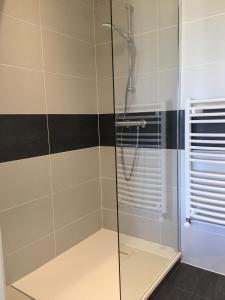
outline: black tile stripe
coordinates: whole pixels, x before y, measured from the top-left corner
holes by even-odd
[[[68,115],[52,114],[48,116],[48,120],[50,147],[50,153],[56,153],[98,146],[99,145],[98,130],[98,119],[99,117],[100,137],[100,146],[115,146],[115,118],[113,114],[109,114],[95,115],[91,114],[75,115]],[[47,122],[46,115],[11,115],[0,115],[0,162],[4,162],[21,159],[45,155],[49,153]],[[157,145],[144,137],[139,145],[142,147],[159,147],[169,149],[175,149],[178,147],[177,142],[177,111],[169,111],[167,112],[160,112],[158,115],[160,121],[156,124],[149,125],[145,128],[140,128],[140,133],[148,133],[157,134],[160,129],[163,132],[161,144]],[[184,113],[179,111],[179,118],[181,131],[179,135],[179,147],[184,148]],[[155,111],[150,113],[143,113],[127,114],[127,120],[131,117],[152,118],[156,115]],[[129,129],[125,128],[123,132],[134,133],[135,128]],[[133,146],[135,142],[130,142],[127,146]],[[122,116],[117,114],[117,118]]]
[[[0,115],[0,162],[4,162],[14,160],[21,159],[38,156],[45,155],[49,153],[48,139],[47,126],[47,122],[46,115]]]
[[[100,115],[99,116],[99,120],[100,138],[100,145],[103,146],[114,146],[115,144],[115,128],[114,124],[115,122],[115,118],[114,114],[102,114]]]
[[[162,111],[160,112],[149,112],[129,113],[125,116],[125,120],[130,120],[134,118],[141,120],[145,119],[151,122],[153,121],[158,123],[148,125],[144,128],[140,128],[140,134],[144,134],[140,137],[139,147],[151,148],[174,149],[184,149],[184,111]],[[114,121],[114,114],[108,114],[106,115],[100,115],[100,132],[101,136],[100,143],[101,146],[115,146]],[[124,128],[117,127],[117,145],[120,146],[121,144],[121,133],[124,138],[127,138],[126,134],[136,134],[136,127]],[[134,137],[133,141],[122,141],[124,146],[132,147],[136,144],[136,140]],[[115,118],[120,121],[123,120],[123,115],[119,114]],[[161,138],[158,137],[158,133],[161,133]],[[178,128],[180,129],[178,133]]]
[[[48,134],[47,125],[47,120],[46,115],[0,115],[0,162],[4,162],[33,157],[45,155],[49,154]],[[99,145],[98,132],[98,115],[48,115],[49,136],[50,144],[50,152],[55,153],[97,146]]]
[[[179,134],[178,143],[179,141],[178,149],[185,149],[185,112],[184,110],[180,110],[178,114],[178,122]]]
[[[67,151],[80,149],[85,148],[99,146],[98,129],[98,115],[70,115],[49,115],[49,121],[50,149],[51,153],[57,153]]]

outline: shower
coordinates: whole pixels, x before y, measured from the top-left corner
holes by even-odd
[[[123,32],[123,30],[118,26],[113,24],[107,23],[103,23],[102,25],[103,27],[111,29],[111,28],[116,31],[124,38],[128,41],[126,42],[130,42],[131,38],[129,37],[127,33]]]
[[[217,144],[222,146],[224,131],[221,126],[223,111],[217,108],[225,105],[225,100],[214,100],[217,109],[213,110],[213,103],[206,99],[190,101],[189,118],[185,118],[185,98],[180,96],[179,91],[185,90],[185,95],[191,98],[198,92],[203,93],[203,80],[208,79],[210,65],[202,67],[200,53],[194,50],[206,44],[212,35],[212,45],[217,44],[221,47],[215,29],[222,33],[219,25],[215,28],[214,17],[220,25],[223,15],[207,0],[206,22],[193,4],[184,4],[187,23],[179,17],[179,0],[148,1],[112,0],[56,1],[49,0],[29,1],[2,0],[0,6],[0,95],[1,99],[0,116],[0,300],[36,299],[41,300],[85,300],[156,300],[153,292],[165,277],[166,289],[162,288],[164,294],[176,298],[176,294],[190,298],[188,290],[167,284],[166,275],[170,276],[170,270],[180,263],[181,249],[187,259],[208,265],[214,265],[225,274],[225,233],[221,228],[199,225],[199,231],[195,233],[197,213],[199,218],[217,219],[220,223],[225,222],[225,210],[222,204],[225,187],[224,154]],[[188,55],[189,43],[192,48],[188,61],[180,61],[185,76],[179,72],[179,53],[183,51]],[[214,119],[219,132],[196,131],[204,120],[211,131]],[[186,158],[185,137],[188,144],[190,158],[189,171],[178,160]],[[199,39],[199,27],[205,22],[210,35]],[[184,34],[187,44],[183,50],[178,47],[179,32]],[[216,71],[221,54],[210,50],[205,60],[217,58]],[[212,280],[218,292],[224,280],[213,276]],[[195,68],[207,70],[207,74],[198,80]],[[204,295],[195,298],[214,300],[217,294],[211,299],[203,288]],[[193,221],[188,228],[182,228],[186,217]],[[195,125],[185,134],[185,125],[191,122]],[[203,151],[206,143],[216,151]],[[218,241],[215,253],[211,247],[212,241]],[[212,8],[213,22],[208,20],[208,12]],[[205,287],[204,276],[200,275],[199,284]],[[192,31],[198,33],[193,35],[193,43],[187,38]],[[183,89],[179,84],[178,78],[186,81]],[[186,74],[186,69],[192,76],[197,85]],[[187,186],[191,196],[186,200]],[[214,93],[220,84],[209,90]],[[194,89],[193,94],[187,90],[189,86]],[[186,174],[191,178],[186,185]],[[206,161],[207,166],[203,167],[201,161]],[[192,23],[193,10],[196,14]],[[212,164],[216,164],[215,174]],[[184,181],[184,189],[179,188]],[[202,290],[196,286],[195,292]],[[200,160],[199,166],[194,162]]]
[[[135,8],[129,4],[126,4],[125,7],[127,11],[128,25],[128,32],[126,32],[117,25],[109,23],[104,23],[101,25],[105,28],[116,31],[118,33],[126,40],[128,48],[128,58],[129,72],[126,86],[125,95],[124,111],[123,112],[122,122],[116,122],[116,126],[121,128],[121,148],[120,146],[121,151],[121,155],[122,165],[124,176],[127,182],[131,180],[134,172],[136,162],[138,157],[139,139],[139,127],[140,125],[135,122],[129,122],[126,118],[127,113],[129,104],[129,95],[135,92],[135,88],[133,80],[133,76],[135,64],[135,45],[133,37],[132,22],[132,14]],[[127,174],[125,159],[123,141],[123,137],[124,129],[132,126],[136,126],[136,143],[135,150],[129,174]]]

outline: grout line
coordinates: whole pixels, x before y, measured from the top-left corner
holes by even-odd
[[[107,6],[108,5],[108,1],[107,1],[104,3],[100,4],[96,6],[94,4],[94,9],[96,9],[100,7]],[[112,4],[115,3],[122,1],[123,0],[112,0]]]
[[[49,125],[48,112],[47,94],[46,83],[46,78],[44,70],[45,70],[44,50],[43,39],[43,34],[41,26],[41,0],[39,0],[39,12],[40,24],[41,44],[42,58],[43,70],[43,74],[44,94],[45,101],[46,115],[47,131],[48,137],[49,157],[49,163],[50,181],[51,195],[52,215],[53,234],[54,240],[54,254],[56,258],[56,246],[55,221],[54,198],[53,200],[53,176],[52,167],[51,154],[50,135]]]
[[[95,47],[94,45],[95,51],[95,73],[96,85],[97,103],[98,122],[98,139],[99,143],[98,152],[99,170],[99,179],[101,203],[101,226],[103,229],[103,189],[101,175],[102,177],[102,169],[101,154],[101,150],[100,143],[101,145],[100,126],[100,106],[99,99],[98,80],[98,72],[97,55],[96,38],[96,34],[95,17],[94,0],[93,2],[93,25],[94,39]]]
[[[12,68],[23,69],[23,70],[41,72],[41,73],[45,72],[46,74],[50,74],[54,75],[59,76],[69,77],[82,80],[86,80],[95,81],[96,79],[96,78],[92,78],[79,76],[70,74],[61,73],[53,72],[45,70],[38,69],[27,67],[14,65],[6,64],[1,64],[0,62],[0,66]],[[153,74],[171,71],[175,71],[179,69],[175,67],[173,68],[169,68],[152,71],[147,72],[143,72],[135,73],[134,76],[137,77],[145,76]],[[99,81],[103,81],[112,80],[112,77],[108,77],[104,78],[97,78],[97,83]],[[126,77],[126,75],[122,75],[118,76],[115,76],[115,79],[125,79]],[[216,63],[225,63],[225,61],[216,61]],[[185,67],[190,67],[188,66],[182,66]],[[214,62],[210,63],[213,64]],[[197,65],[192,65],[195,66]]]
[[[79,41],[83,43],[85,43],[92,47],[94,47],[94,44],[92,43],[78,38],[64,33],[56,31],[57,30],[49,29],[51,28],[41,26],[41,29],[63,36],[73,40]]]
[[[225,60],[215,61],[217,60],[209,62],[198,64],[182,65],[181,67],[181,71],[183,71],[185,69],[192,68],[201,67],[213,65],[218,64],[224,64],[225,62]]]
[[[178,68],[177,67],[173,67],[171,68],[160,69],[156,70],[147,72],[135,72],[134,75],[135,78],[142,77],[150,75],[152,75],[165,72],[174,71],[178,71]],[[121,79],[125,79],[128,77],[125,75],[118,75],[120,76],[115,76],[115,80]],[[108,77],[104,78],[99,78],[98,81],[103,81],[112,80],[112,77]]]
[[[103,176],[100,178],[111,181],[115,181],[115,178],[111,177],[107,177]],[[114,148],[114,147],[113,146],[113,148]]]
[[[51,232],[47,234],[38,239],[27,244],[19,248],[18,249],[7,254],[6,257],[8,257],[17,253],[23,250],[24,250],[24,249],[36,244],[37,243],[53,235],[53,232]]]
[[[41,25],[41,22],[40,24],[36,24],[22,19],[14,16],[0,11],[0,15],[13,19],[16,21],[32,26],[38,28],[36,29],[40,29],[48,31],[68,38],[71,39],[82,42],[83,43],[87,44],[92,47],[94,47],[94,43],[78,38],[74,36],[72,36],[68,34],[61,32],[52,29]]]
[[[12,206],[8,208],[0,210],[0,213],[4,213],[13,209],[19,208],[24,206],[27,205],[32,204],[32,203],[43,199],[48,197],[52,195],[52,193],[48,193],[44,195],[33,199],[31,200],[26,201],[14,206]],[[58,190],[55,192],[53,192],[53,195],[56,195],[62,192],[64,192],[78,187],[92,182],[97,181],[101,178],[100,177],[96,177],[91,179],[90,179],[77,184],[72,185],[62,189]],[[48,154],[47,156],[49,156]]]
[[[94,177],[96,178],[92,178],[77,184],[71,185],[65,188],[63,188],[54,192],[53,191],[53,195],[56,195],[63,192],[73,189],[77,188],[83,185],[85,185],[89,183],[91,183],[95,181],[97,181],[101,178],[99,177]]]
[[[43,70],[42,69],[38,69],[27,67],[17,65],[13,65],[9,64],[0,63],[0,66],[5,67],[20,69],[28,71],[34,71],[38,72],[43,73]]]
[[[7,257],[15,254],[20,251],[37,243],[53,235],[53,239],[56,232],[64,229],[65,228],[77,223],[86,218],[99,211],[101,212],[101,208],[97,208],[99,209],[94,210],[87,214],[86,214],[79,218],[61,227],[56,229],[49,233],[34,241],[25,245],[22,247],[18,248],[18,249],[7,254]]]
[[[115,207],[115,209],[104,207],[103,206],[103,210],[107,210],[112,212],[117,213],[117,209]]]
[[[158,32],[165,31],[171,29],[177,29],[179,25],[175,24],[174,25],[168,26],[163,27],[150,30],[139,33],[133,34],[134,38],[136,38],[146,35],[156,33],[160,33]],[[111,43],[111,40],[109,40],[105,41],[96,43],[96,46],[100,46],[107,45]],[[115,42],[124,41],[124,39],[119,37],[120,38],[114,38],[114,42],[113,40],[114,44]]]
[[[72,78],[84,80],[95,81],[95,78],[83,77],[70,74],[60,73],[48,71],[45,70],[45,73],[54,75],[59,76],[70,77]]]
[[[219,17],[224,16],[225,16],[225,12],[221,13],[217,13],[219,14],[210,15],[205,17],[202,17],[194,19],[188,21],[184,21],[183,20],[182,25],[190,24],[203,21]]]
[[[152,216],[153,214],[155,218],[150,218],[146,216],[140,215],[137,214],[137,213],[122,211],[120,211],[120,214],[122,214],[133,217],[137,217],[141,219],[142,221],[145,220],[151,221],[156,223],[158,224],[156,225],[161,224],[161,220],[160,222],[158,218],[160,216],[160,212],[152,212]]]
[[[40,200],[42,200],[52,195],[50,194],[52,193],[49,193],[40,197],[35,198],[31,200],[23,202],[17,205],[10,207],[6,209],[0,210],[0,213],[4,213],[11,210],[22,207],[26,205],[28,205]]]
[[[59,76],[69,77],[82,80],[87,80],[94,81],[96,80],[95,78],[83,77],[70,74],[61,73],[53,72],[45,70],[37,69],[26,67],[13,65],[7,64],[1,64],[0,62],[0,66],[12,68],[23,69],[23,70],[41,72],[41,73],[45,72],[46,74],[50,74],[54,75]],[[158,73],[160,73],[172,71],[176,71],[179,69],[175,67],[173,68],[169,68],[152,71],[147,72],[143,72],[135,73],[134,76],[137,77],[152,75]],[[192,65],[188,66],[188,65],[183,66],[183,68],[193,67],[217,63],[225,63],[225,59],[224,61],[217,61],[209,63],[202,64],[196,65]],[[104,78],[101,78],[97,79],[97,82],[99,81],[103,81],[112,80],[112,77],[108,77]],[[118,76],[115,76],[115,79],[125,79],[126,77],[126,75],[122,75]]]
[[[23,23],[39,28],[40,28],[40,24],[33,23],[29,21],[27,21],[25,20],[14,16],[6,13],[2,11],[0,11],[0,15],[5,16],[7,17]]]
[[[68,227],[69,227],[74,224],[78,223],[84,219],[92,215],[93,215],[99,211],[101,212],[101,207],[95,210],[90,212],[91,213],[86,214],[83,216],[63,226],[56,229],[56,232],[60,231]]]
[[[0,63],[0,66],[5,67],[20,69],[28,71],[34,71],[42,73],[45,72],[46,74],[50,74],[54,75],[59,76],[69,77],[82,80],[87,80],[94,81],[95,79],[96,78],[83,77],[70,74],[61,73],[53,72],[45,70],[43,71],[42,69],[38,69],[27,67],[17,65],[13,65]]]

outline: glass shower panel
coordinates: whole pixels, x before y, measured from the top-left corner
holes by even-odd
[[[125,1],[112,1],[112,24],[104,24],[104,27],[112,29],[113,37],[113,56],[114,78],[115,106],[116,120],[115,124],[116,132],[117,180],[120,253],[121,287],[121,294],[122,300],[131,300],[146,299],[155,287],[180,257],[178,250],[178,217],[177,182],[177,150],[178,146],[177,135],[177,119],[178,61],[178,18],[179,0],[148,1],[144,0],[127,0]]]

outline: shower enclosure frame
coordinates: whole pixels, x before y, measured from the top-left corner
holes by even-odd
[[[181,260],[182,256],[181,251],[181,206],[180,200],[181,201],[180,177],[182,173],[180,168],[181,166],[180,159],[181,161],[181,155],[179,147],[180,143],[180,110],[181,88],[181,57],[182,27],[182,0],[178,0],[178,9],[177,16],[178,14],[177,31],[178,40],[177,47],[177,51],[178,55],[177,60],[178,64],[177,77],[177,97],[176,101],[177,119],[176,121],[177,123],[177,181],[177,227],[178,231],[177,236],[178,243],[177,252],[177,256],[169,265],[165,271],[159,279],[155,282],[154,286],[150,287],[148,292],[144,296],[143,298],[136,300],[147,300],[148,298],[175,265],[177,263]],[[112,1],[114,0],[110,0],[110,20],[111,26],[110,30],[111,42],[112,71],[113,100],[114,140],[115,145],[114,149],[115,163],[116,185],[116,197],[117,227],[118,249],[119,276],[120,300],[127,300],[122,298],[121,269],[120,246],[120,232],[119,207],[118,198],[119,194],[118,187],[118,181],[117,160],[116,131],[117,127],[116,122],[116,107],[115,84],[114,56],[114,44],[113,21],[113,6]]]

